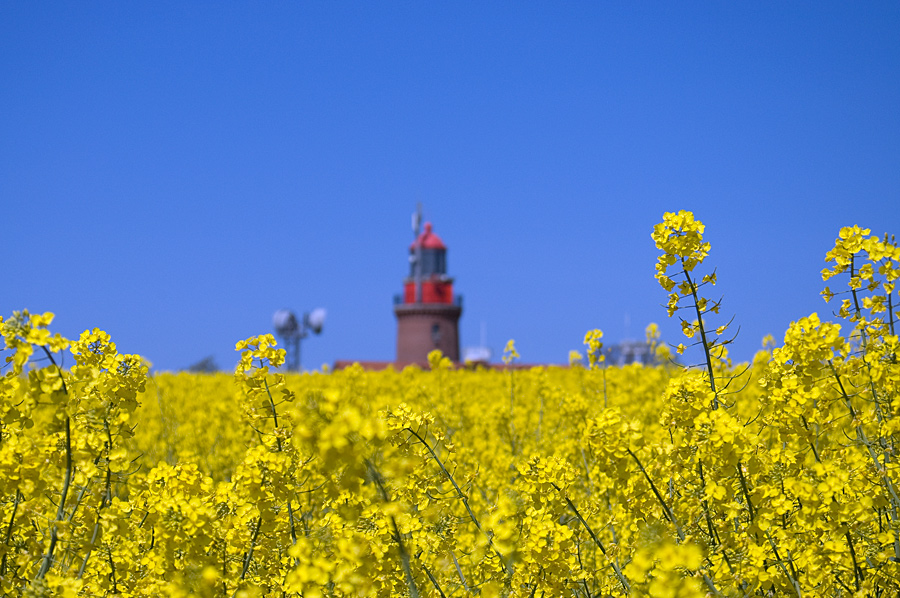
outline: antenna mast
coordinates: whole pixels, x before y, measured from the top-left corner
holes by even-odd
[[[421,202],[417,202],[417,208],[412,218],[412,226],[414,234],[415,258],[414,278],[415,280],[415,303],[422,303],[422,248],[419,239],[421,227],[422,215],[422,206]]]

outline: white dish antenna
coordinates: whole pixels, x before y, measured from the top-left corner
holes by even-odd
[[[273,316],[273,326],[277,334],[284,338],[289,338],[299,334],[299,324],[295,314],[291,311],[286,309],[282,309],[275,312]]]
[[[322,330],[326,316],[326,310],[323,308],[317,308],[305,315],[306,327],[314,333],[316,334],[320,334]]]
[[[302,320],[298,320],[297,316],[291,311],[287,309],[277,310],[273,316],[273,326],[278,336],[285,341],[286,356],[285,365],[289,371],[300,371],[300,345],[302,340],[311,332],[317,335],[322,331],[326,315],[326,310],[322,308],[318,308],[304,314]]]

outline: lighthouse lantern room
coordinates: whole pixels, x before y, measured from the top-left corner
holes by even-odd
[[[434,232],[431,223],[425,223],[423,232],[419,230],[420,212],[416,213],[413,222],[415,238],[409,249],[410,272],[404,283],[402,299],[398,296],[394,308],[398,326],[396,363],[401,366],[411,364],[426,365],[428,352],[437,349],[454,362],[459,362],[459,346],[458,323],[461,313],[461,297],[453,294],[453,279],[446,274],[446,246]]]

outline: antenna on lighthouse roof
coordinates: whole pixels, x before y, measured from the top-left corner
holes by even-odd
[[[412,229],[416,239],[420,232],[421,223],[422,219],[422,206],[421,202],[417,202],[417,210],[412,215]]]
[[[412,217],[412,226],[414,234],[414,249],[415,253],[414,257],[415,261],[414,273],[415,283],[415,303],[422,303],[422,248],[419,239],[421,229],[422,215],[422,206],[421,202],[417,202],[417,208]]]

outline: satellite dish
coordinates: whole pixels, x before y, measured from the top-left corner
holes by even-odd
[[[280,337],[288,338],[299,334],[299,325],[295,314],[289,310],[282,309],[275,312],[273,316],[273,326]]]
[[[285,342],[286,356],[285,365],[289,371],[300,371],[300,344],[310,331],[316,334],[321,334],[326,314],[326,309],[318,308],[304,314],[302,321],[299,321],[294,313],[287,309],[277,310],[273,316],[273,326],[278,334]]]
[[[305,324],[311,331],[317,334],[321,333],[324,323],[326,315],[326,310],[323,308],[317,308],[305,315]]]

